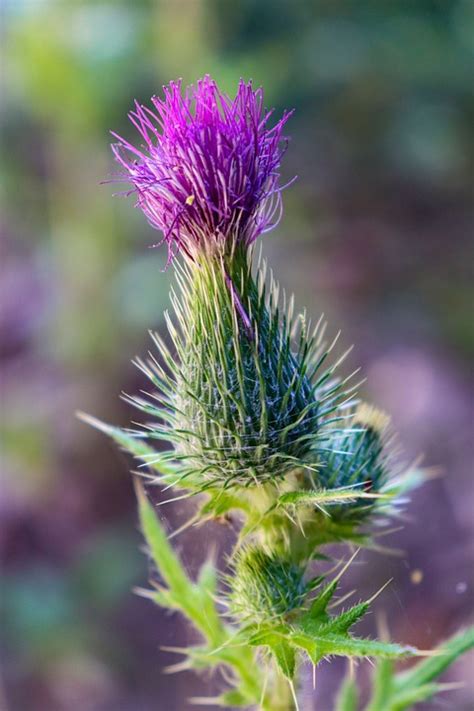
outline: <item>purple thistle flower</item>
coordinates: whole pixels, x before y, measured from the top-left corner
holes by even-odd
[[[111,146],[115,157],[125,170],[117,180],[130,182],[138,198],[137,203],[153,227],[163,232],[162,242],[168,243],[169,261],[181,249],[192,257],[195,250],[222,247],[248,246],[262,233],[274,228],[281,218],[282,205],[279,167],[286,145],[282,135],[283,127],[292,112],[285,112],[279,122],[269,129],[268,123],[273,111],[265,111],[263,104],[263,90],[241,80],[234,101],[224,94],[208,75],[181,93],[181,80],[164,87],[164,99],[152,98],[154,111],[135,102],[135,110],[128,115],[146,143],[139,149],[113,132],[119,142]]]

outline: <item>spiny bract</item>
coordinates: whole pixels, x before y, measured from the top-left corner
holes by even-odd
[[[389,476],[389,457],[384,436],[390,419],[385,414],[374,408],[363,403],[356,410],[346,430],[340,430],[331,443],[331,448],[320,454],[319,482],[327,489],[355,487],[359,490],[375,494],[381,491]],[[333,518],[349,519],[354,517],[361,518],[369,514],[377,502],[361,498],[340,506],[332,506],[331,513]]]
[[[272,283],[267,296],[264,275],[260,269],[256,282],[252,274],[251,255],[241,253],[228,260],[215,258],[181,266],[178,276],[181,297],[174,296],[175,321],[168,317],[168,327],[174,347],[170,350],[158,335],[154,335],[161,362],[153,356],[139,365],[161,392],[150,399],[132,398],[132,402],[159,420],[148,424],[149,436],[167,440],[176,448],[169,456],[180,463],[181,479],[203,488],[217,484],[247,486],[282,478],[291,470],[301,468],[317,475],[317,450],[330,431],[327,423],[346,393],[342,384],[332,378],[334,367],[320,369],[328,353],[321,342],[323,328],[318,328],[310,334],[304,316],[293,317],[291,304],[285,311],[279,302],[277,287]]]
[[[256,547],[249,547],[238,552],[232,565],[232,573],[228,578],[228,584],[230,588],[229,603],[230,613],[244,621],[255,623],[268,622],[284,616],[301,606],[308,592],[308,587],[303,580],[304,568],[274,555],[270,555]]]

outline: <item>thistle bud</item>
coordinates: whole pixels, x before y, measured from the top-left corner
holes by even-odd
[[[246,486],[279,479],[295,468],[311,467],[320,418],[325,413],[325,398],[318,399],[311,377],[311,359],[315,354],[311,339],[307,337],[304,324],[280,313],[274,292],[267,299],[262,279],[258,286],[252,275],[248,253],[237,252],[231,260],[205,259],[178,267],[180,294],[174,297],[175,319],[167,322],[175,347],[169,351],[157,335],[155,341],[168,368],[166,372],[154,358],[140,365],[161,392],[161,408],[149,401],[134,399],[135,404],[165,422],[149,424],[149,435],[172,441],[182,472],[182,477],[202,488],[209,486]],[[299,327],[296,348],[292,338]]]
[[[335,435],[332,441],[330,451],[320,454],[320,469],[318,473],[319,482],[327,489],[351,487],[367,493],[379,493],[388,478],[388,458],[384,448],[386,431],[389,423],[389,417],[382,412],[366,404],[361,404],[356,410],[348,428]],[[359,518],[369,514],[374,504],[370,500],[362,498],[343,506],[330,507],[332,518]]]
[[[308,587],[303,580],[304,570],[300,567],[286,560],[267,554],[257,547],[248,547],[237,554],[232,573],[228,580],[231,589],[229,595],[230,613],[241,620],[256,623],[268,622],[284,616],[301,606],[308,592]]]

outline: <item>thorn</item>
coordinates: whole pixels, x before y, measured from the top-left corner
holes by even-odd
[[[163,674],[172,674],[181,672],[192,668],[192,664],[189,660],[185,660],[185,661],[172,665],[163,668]]]
[[[263,685],[262,687],[262,691],[259,704],[260,707],[263,707],[263,704],[266,692],[268,681],[269,674],[269,670],[267,666],[266,668],[265,675]]]
[[[83,422],[95,428],[96,429],[108,434],[114,429],[112,426],[108,425],[100,420],[82,411],[78,410],[75,413],[76,417]]]
[[[186,530],[188,528],[194,525],[194,524],[198,519],[199,521],[199,516],[197,513],[182,525],[176,529],[168,536],[168,540],[170,540]]]
[[[383,591],[393,580],[393,576],[371,597],[366,601],[366,604],[370,605]]]
[[[219,697],[191,697],[188,699],[190,704],[196,705],[213,706],[217,705],[221,705]]]
[[[466,682],[462,681],[458,681],[460,682],[451,682],[441,683],[437,684],[437,692],[440,692],[452,690],[461,689],[466,687]]]
[[[289,685],[292,695],[295,706],[296,711],[300,711],[300,710],[296,693],[294,685],[292,681],[293,680],[288,680]]]
[[[338,606],[342,604],[356,592],[355,588],[339,598],[335,601],[329,605],[329,609],[333,609]]]
[[[335,582],[339,580],[349,567],[352,562],[358,554],[360,552],[360,548],[361,547],[357,548],[353,554],[338,574],[334,579],[333,582]]]
[[[177,501],[189,498],[193,494],[189,493],[186,493],[186,494],[174,497],[157,503],[156,506],[161,506]]]
[[[379,538],[387,536],[405,529],[404,528],[403,526],[396,526],[398,527],[393,527],[389,529],[386,529],[380,532],[377,532],[374,536],[374,538]]]
[[[139,505],[143,503],[148,500],[142,483],[140,480],[139,476],[135,475],[132,479],[133,484],[136,497]]]
[[[386,555],[394,557],[404,557],[405,553],[403,550],[389,547],[381,546],[372,543],[368,543],[366,547],[369,550]]]
[[[376,622],[378,631],[378,635],[383,642],[388,642],[390,638],[389,630],[388,626],[387,617],[385,611],[379,611],[376,616]]]
[[[152,601],[155,601],[156,593],[155,591],[140,587],[134,587],[132,590],[133,593],[143,598],[148,599]]]
[[[447,653],[446,651],[441,648],[442,649],[424,650],[419,649],[415,648],[411,648],[413,649],[413,654],[417,656],[426,657],[434,657],[441,656]]]

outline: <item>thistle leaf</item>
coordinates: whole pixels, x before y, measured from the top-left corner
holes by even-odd
[[[273,655],[278,667],[284,676],[290,680],[294,677],[296,662],[296,656],[294,647],[291,643],[291,632],[289,628],[284,625],[273,626],[268,625],[261,626],[255,632],[251,633],[252,627],[248,629],[246,642],[251,646],[260,646],[267,647]]]
[[[210,563],[205,564],[202,570],[199,582],[195,584],[190,580],[167,538],[166,533],[146,495],[140,483],[136,479],[136,492],[138,501],[140,522],[143,534],[149,547],[151,556],[160,574],[167,586],[167,594],[173,605],[179,608],[193,623],[209,641],[213,645],[221,644],[223,637],[223,628],[212,598],[215,588],[215,579],[211,572]]]
[[[328,618],[326,611],[328,605],[335,593],[338,585],[338,581],[334,580],[325,587],[311,603],[309,610],[303,619],[304,624],[306,620],[311,621],[317,620],[321,622],[326,622]]]
[[[428,700],[438,693],[450,689],[452,685],[439,683],[435,681],[457,658],[467,651],[474,648],[474,628],[470,628],[454,636],[426,659],[419,662],[409,670],[396,674],[392,663],[386,660],[378,661],[373,681],[372,697],[364,711],[403,711],[410,708],[416,703]]]
[[[368,610],[370,604],[366,603],[361,603],[354,606],[348,610],[333,618],[321,627],[321,631],[328,634],[346,634],[350,628],[364,616]]]
[[[381,659],[377,661],[373,678],[373,688],[371,700],[365,711],[382,711],[389,708],[389,702],[393,692],[394,667],[392,659]]]
[[[153,507],[149,501],[140,483],[136,479],[135,483],[141,529],[149,548],[151,557],[155,563],[160,574],[167,585],[172,595],[178,600],[184,600],[189,593],[193,592],[193,585],[186,574],[182,565],[168,541],[166,533]]]
[[[269,645],[280,670],[285,677],[291,680],[293,679],[295,673],[296,663],[296,657],[295,650],[287,642],[282,640],[283,641],[275,641],[273,644]]]
[[[338,694],[336,702],[335,711],[357,711],[358,705],[358,696],[357,687],[354,679],[348,675],[345,679]]]
[[[455,660],[467,651],[474,649],[474,627],[470,627],[464,631],[455,635],[438,649],[438,653],[431,656],[415,665],[412,669],[397,675],[395,679],[395,685],[397,690],[405,690],[409,688],[415,688],[428,683],[435,679],[452,664]]]
[[[424,684],[424,685],[399,692],[392,700],[388,706],[380,707],[384,711],[405,711],[406,709],[410,709],[416,704],[428,700],[444,689],[444,685],[435,683]]]
[[[417,653],[413,648],[393,643],[387,643],[375,640],[354,638],[348,635],[324,634],[322,632],[317,635],[298,632],[291,635],[291,640],[294,645],[305,650],[313,664],[317,665],[323,658],[331,656],[340,656],[352,658],[362,657],[376,657],[400,659]]]

